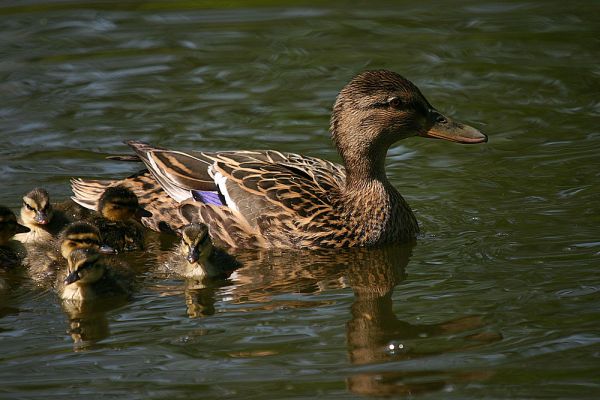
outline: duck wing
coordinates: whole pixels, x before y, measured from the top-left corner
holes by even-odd
[[[211,236],[231,247],[266,247],[265,243],[293,246],[295,241],[307,234],[316,234],[327,230],[336,214],[333,209],[333,195],[339,191],[345,180],[345,170],[335,163],[291,153],[270,151],[190,152],[174,151],[153,147],[141,142],[129,142],[164,190],[177,201],[182,203],[180,209],[183,219],[189,222],[201,221],[211,226]]]
[[[226,151],[220,152],[178,151],[152,146],[144,142],[136,141],[126,141],[128,145],[133,148],[141,161],[143,161],[166,192],[177,201],[181,202],[193,197],[192,191],[218,191],[214,177],[209,171],[210,167],[216,163],[221,162],[234,167],[242,163],[252,163],[279,166],[290,172],[313,181],[316,185],[324,190],[330,190],[335,187],[341,187],[345,180],[345,170],[341,165],[325,160],[292,153],[285,153],[271,150],[259,151]]]

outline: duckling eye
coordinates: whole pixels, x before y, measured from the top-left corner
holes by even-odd
[[[31,207],[29,204],[25,203],[22,204],[26,207],[27,207],[27,209],[31,211],[35,211],[35,208]]]

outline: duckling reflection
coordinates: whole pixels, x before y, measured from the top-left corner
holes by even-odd
[[[31,229],[18,223],[15,214],[8,208],[0,205],[0,268],[12,268],[17,266],[21,263],[23,256],[23,249],[13,238],[16,234],[29,232]]]
[[[104,311],[84,312],[78,310],[69,302],[65,302],[66,306],[65,308],[69,317],[69,325],[67,332],[72,338],[75,352],[89,349],[99,341],[110,336],[110,329],[108,320]]]
[[[167,267],[170,271],[186,278],[198,280],[209,279],[225,279],[230,276],[232,272],[242,265],[235,258],[224,251],[214,246],[209,234],[208,225],[201,223],[192,223],[185,226],[180,230],[181,238],[180,242],[172,253],[167,262]]]
[[[25,233],[30,229],[18,223],[15,215],[8,207],[0,206],[0,291],[7,289],[9,285],[5,275],[7,270],[11,270],[20,265],[23,259],[24,250],[20,244],[12,239],[19,232]]]
[[[71,252],[75,249],[87,248],[102,249],[103,252],[111,252],[110,248],[101,245],[100,232],[96,227],[86,222],[76,222],[67,226],[59,235],[55,240],[28,246],[28,253],[24,263],[28,267],[28,271],[31,278],[38,283],[45,285],[51,284],[55,279],[57,271],[67,266],[67,260]]]
[[[130,297],[132,293],[132,276],[123,268],[115,269],[108,265],[107,261],[102,259],[101,254],[95,248],[73,249],[68,256],[68,267],[65,273],[60,274],[57,282],[57,286],[61,299],[78,303],[83,303],[92,301],[112,298],[121,299]]]
[[[118,251],[144,250],[144,230],[142,226],[139,222],[140,218],[152,216],[151,214],[139,205],[138,198],[130,189],[120,186],[116,186],[107,188],[99,199],[97,207],[97,213],[89,220],[99,228],[104,243]]]
[[[61,210],[56,208],[51,204],[48,192],[42,188],[36,188],[27,193],[23,198],[23,203],[20,212],[21,223],[31,229],[28,233],[22,233],[16,236],[16,239],[24,243],[34,243],[50,241],[59,233],[62,228],[70,222],[66,214]]]

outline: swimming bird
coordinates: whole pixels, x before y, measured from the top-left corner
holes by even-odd
[[[223,250],[214,246],[209,234],[209,230],[207,225],[202,223],[191,223],[181,228],[180,232],[181,238],[180,242],[172,253],[167,263],[170,270],[184,277],[196,279],[211,278],[228,278],[234,270],[238,269],[241,265],[235,258],[227,253]]]
[[[80,248],[70,252],[68,258],[68,267],[64,273],[59,275],[57,282],[57,286],[60,296],[64,300],[83,302],[92,301],[98,299],[117,297],[128,297],[132,292],[132,284],[131,277],[113,269],[103,260],[100,253],[94,248]]]
[[[40,284],[45,285],[51,284],[58,271],[66,268],[69,255],[76,249],[89,248],[109,253],[111,249],[102,245],[99,229],[86,221],[70,223],[58,236],[56,239],[28,246],[28,253],[23,263],[27,266],[29,275],[32,279]]]
[[[35,188],[26,194],[23,198],[23,203],[20,212],[20,219],[22,224],[30,228],[29,232],[16,235],[15,239],[25,243],[37,243],[52,240],[70,221],[66,214],[61,209],[57,209],[51,204],[48,192],[42,188]]]
[[[145,225],[156,230],[174,230],[191,222],[202,222],[210,227],[211,237],[220,245],[236,248],[335,248],[359,246],[373,246],[414,240],[419,230],[417,221],[408,204],[386,177],[385,162],[388,149],[397,141],[416,136],[473,144],[487,142],[487,136],[475,129],[443,115],[430,104],[415,85],[397,73],[385,70],[364,71],[354,78],[341,90],[334,104],[330,126],[333,141],[345,165],[313,157],[270,150],[256,151],[227,151],[213,152],[168,150],[137,141],[126,141],[148,169],[125,179],[97,181],[72,179],[73,200],[84,206],[94,202],[106,186],[124,185],[134,191],[146,209],[152,211],[152,217],[141,220]]]
[[[18,223],[15,215],[11,209],[0,205],[0,268],[12,268],[17,266],[21,263],[23,256],[19,250],[17,243],[14,243],[13,238],[16,234],[28,232],[30,229],[27,227]]]
[[[143,217],[151,217],[150,213],[140,206],[138,199],[134,192],[127,188],[122,186],[115,186],[106,188],[98,200],[96,207],[97,213],[93,213],[87,220],[98,227],[104,244],[120,252],[123,251],[140,250],[144,249],[144,227],[137,221]]]

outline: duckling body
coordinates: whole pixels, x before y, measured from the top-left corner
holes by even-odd
[[[72,251],[79,248],[93,248],[97,250],[101,249],[101,240],[99,230],[94,226],[86,222],[74,222],[66,227],[55,239],[33,245],[28,245],[28,253],[24,261],[28,269],[29,276],[35,281],[44,285],[47,285],[55,279],[57,272],[67,267],[67,258]]]
[[[0,205],[0,268],[5,269],[11,269],[21,264],[24,254],[24,250],[20,244],[14,240],[12,240],[15,235],[19,233],[25,233],[29,231],[29,228],[18,223],[15,214],[8,208]]]
[[[119,185],[133,188],[145,207],[156,209],[152,216],[143,220],[146,226],[156,230],[176,229],[187,223],[199,221],[209,225],[212,238],[220,245],[235,248],[336,248],[365,246],[369,247],[414,240],[419,230],[418,223],[408,204],[386,177],[385,159],[389,148],[399,140],[415,136],[435,138],[462,143],[484,143],[488,138],[476,129],[452,120],[438,112],[426,99],[416,86],[400,75],[390,71],[364,71],[350,81],[341,91],[334,104],[330,127],[333,141],[344,162],[343,166],[332,162],[302,155],[269,150],[208,152],[170,150],[135,141],[127,141],[148,170],[128,178],[112,181],[94,181],[72,180],[75,201],[85,206],[96,200],[104,187]]]
[[[68,268],[58,275],[56,286],[62,300],[80,302],[86,302],[117,297],[129,297],[132,293],[132,279],[121,271],[117,271],[111,268],[101,256],[97,250],[90,248],[85,249],[75,249],[69,254],[68,261]]]
[[[23,205],[20,212],[20,222],[29,228],[30,232],[17,234],[14,239],[26,244],[33,243],[42,243],[54,239],[58,234],[71,220],[63,210],[52,205],[50,201],[50,196],[46,190],[42,188],[35,188],[23,197]]]
[[[139,205],[137,196],[130,190],[120,186],[107,188],[98,201],[97,212],[92,214],[88,219],[93,225],[97,226],[101,234],[103,243],[120,252],[124,251],[143,250],[145,246],[144,227],[136,220],[142,217],[151,215]]]
[[[170,256],[168,266],[171,271],[183,277],[188,278],[201,280],[205,278],[212,279],[223,279],[229,277],[234,270],[238,269],[241,265],[235,258],[221,249],[214,247],[208,232],[207,225],[199,223],[194,223],[184,226],[181,230],[181,240]]]

